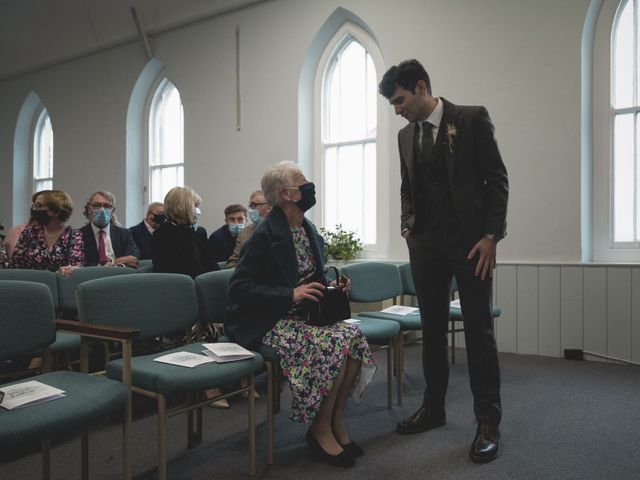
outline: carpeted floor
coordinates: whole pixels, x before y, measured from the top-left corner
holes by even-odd
[[[367,452],[352,470],[337,469],[312,461],[304,440],[306,426],[288,420],[290,396],[286,388],[282,396],[283,409],[275,418],[275,465],[265,465],[265,394],[257,401],[258,419],[258,479],[420,479],[636,479],[640,478],[640,368],[595,362],[582,362],[542,357],[501,354],[504,414],[501,426],[503,441],[500,457],[490,464],[478,465],[468,461],[468,451],[475,429],[464,351],[458,352],[456,365],[452,366],[447,405],[447,425],[433,431],[409,436],[394,434],[395,423],[414,412],[421,402],[423,386],[419,344],[406,347],[405,404],[387,411],[385,396],[386,366],[384,353],[375,354],[380,368],[361,405],[350,404],[348,424],[353,437]],[[246,399],[233,399],[231,410],[205,409],[204,443],[191,450],[186,449],[186,416],[171,418],[169,426],[169,479],[247,479]],[[93,428],[90,438],[90,478],[95,479],[121,478],[121,427],[115,424]],[[154,415],[139,415],[134,422],[134,474],[137,479],[156,479],[156,424]],[[79,439],[74,437],[52,448],[52,479],[79,479]],[[35,479],[40,477],[40,453],[34,453],[0,463],[0,479]]]

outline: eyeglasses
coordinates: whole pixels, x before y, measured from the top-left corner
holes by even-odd
[[[254,210],[264,205],[268,205],[267,204],[266,202],[253,202],[249,204],[249,207]]]
[[[113,209],[113,205],[109,203],[99,203],[95,202],[97,203],[91,203],[90,206],[92,209],[93,210],[97,210],[101,208],[108,209]]]

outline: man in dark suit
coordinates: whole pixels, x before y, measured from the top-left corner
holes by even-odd
[[[408,60],[390,68],[385,74],[379,86],[380,93],[387,98],[397,114],[403,116],[409,123],[398,134],[401,169],[401,233],[407,242],[423,327],[423,366],[426,383],[423,404],[416,413],[398,424],[397,431],[403,435],[422,432],[445,424],[445,396],[448,382],[447,327],[449,317],[450,283],[455,274],[464,318],[465,338],[471,388],[474,399],[474,411],[479,425],[469,455],[474,462],[487,462],[496,458],[499,449],[501,410],[499,366],[491,310],[492,272],[495,266],[497,242],[505,236],[508,193],[508,177],[494,138],[494,128],[485,107],[455,105],[442,98],[433,97],[428,74],[417,60]]]
[[[85,252],[85,266],[103,265],[108,266],[126,266],[137,268],[140,254],[129,229],[118,226],[115,214],[115,197],[110,192],[98,191],[91,195],[85,207],[85,215],[90,222],[80,229],[83,236]]]
[[[140,252],[140,256],[139,259],[152,259],[151,244],[152,236],[155,231],[166,219],[164,212],[164,205],[160,202],[152,202],[148,207],[146,215],[143,221],[136,225],[130,228],[134,241]]]

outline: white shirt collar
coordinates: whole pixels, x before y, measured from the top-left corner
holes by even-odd
[[[438,130],[442,119],[443,113],[443,103],[441,98],[436,97],[437,103],[434,109],[431,113],[427,118],[423,120],[418,122],[418,128],[422,129],[422,122],[427,121],[432,124],[435,129]]]
[[[97,238],[98,235],[100,230],[104,230],[107,235],[108,236],[110,232],[110,224],[107,224],[104,228],[100,228],[91,222],[90,224],[93,231],[95,237]]]

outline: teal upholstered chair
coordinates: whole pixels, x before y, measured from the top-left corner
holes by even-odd
[[[341,272],[351,280],[350,301],[358,303],[379,302],[384,300],[393,299],[400,294],[400,282],[396,265],[379,262],[359,262],[344,266]],[[360,321],[358,325],[365,335],[369,344],[387,349],[387,398],[388,408],[392,408],[392,380],[394,349],[398,344],[401,325],[396,320],[372,318],[363,314],[359,314],[353,317]],[[400,392],[402,371],[396,367],[399,388]],[[398,400],[401,404],[401,395]]]
[[[200,319],[202,326],[211,323],[219,324],[224,322],[229,302],[228,289],[230,279],[234,272],[233,268],[201,274],[195,278],[195,282],[200,310]],[[259,351],[264,360],[268,378],[267,389],[267,464],[273,464],[273,415],[279,405],[279,359],[275,351],[270,347],[262,346]],[[229,337],[223,336],[218,341],[230,341]]]
[[[368,262],[359,264],[355,264],[348,270],[353,277],[352,282],[355,287],[355,293],[352,286],[352,299],[359,299],[356,301],[379,301],[392,299],[394,304],[399,296],[403,294],[403,286],[402,273],[396,264],[378,262]],[[421,319],[419,314],[409,315],[400,315],[385,313],[379,311],[361,312],[357,318],[365,317],[398,322],[400,326],[400,332],[397,338],[396,347],[396,366],[398,403],[402,405],[403,397],[403,385],[404,335],[410,331],[421,330]]]
[[[200,354],[204,348],[201,343],[192,343],[153,354],[133,357],[125,351],[123,358],[109,362],[106,366],[107,376],[112,379],[126,379],[126,372],[130,369],[130,384],[133,391],[156,400],[158,412],[159,478],[163,480],[167,478],[166,444],[167,440],[166,426],[168,417],[188,412],[188,430],[187,445],[192,447],[201,442],[202,426],[202,407],[214,400],[246,392],[248,396],[249,446],[249,474],[255,476],[255,424],[254,373],[264,367],[262,357],[258,354],[252,359],[219,364],[211,363],[189,368],[155,362],[154,359],[165,354],[183,351]],[[193,280],[186,275],[159,273],[127,275],[97,279],[80,284],[77,289],[79,315],[82,322],[94,324],[107,324],[138,329],[142,340],[149,339],[179,331],[190,331],[199,321],[197,297]],[[204,390],[238,382],[242,379],[247,379],[247,386],[212,399],[205,399]],[[176,405],[167,406],[167,398],[181,399]],[[194,410],[198,413],[195,429],[193,415]]]
[[[65,391],[65,396],[55,400],[10,411],[0,408],[0,451],[7,452],[24,445],[29,446],[38,442],[42,444],[43,467],[43,478],[49,478],[49,457],[52,439],[80,430],[82,434],[81,474],[75,477],[88,478],[88,425],[105,416],[125,409],[129,395],[128,388],[122,383],[104,378],[71,371],[58,371],[29,378]],[[43,348],[45,371],[48,366],[48,348],[56,338],[56,327],[53,300],[49,289],[44,285],[33,282],[2,280],[0,284],[0,361]],[[125,445],[124,478],[131,479],[131,472],[126,453],[129,445]],[[9,385],[22,382],[22,380],[0,386],[0,390]]]
[[[56,274],[47,270],[19,269],[0,269],[0,280],[17,280],[34,282],[46,285],[50,292],[53,300],[54,311],[59,313],[60,305]],[[64,332],[57,332],[55,342],[48,347],[55,354],[71,353],[75,351],[79,352],[80,346],[80,336]]]
[[[138,270],[141,268],[154,265],[153,264],[153,260],[151,259],[140,259],[138,265]]]
[[[60,299],[61,319],[76,320],[77,318],[76,289],[79,284],[86,281],[98,278],[136,273],[136,269],[121,267],[88,266],[76,269],[70,276],[65,277],[58,273],[56,275],[59,295]]]
[[[148,265],[141,266],[135,271],[138,273],[152,273],[153,271],[153,266],[152,264],[148,264]]]

